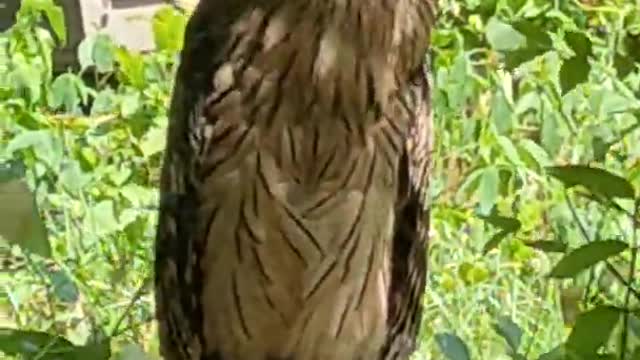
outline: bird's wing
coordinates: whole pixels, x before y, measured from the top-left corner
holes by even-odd
[[[429,77],[421,70],[400,100],[413,117],[399,167],[400,192],[396,209],[396,219],[393,243],[391,284],[389,291],[389,309],[387,342],[381,356],[381,360],[406,359],[413,352],[421,321],[422,309],[421,299],[424,292],[427,269],[427,239],[429,227],[429,210],[426,203],[431,164],[432,140],[432,117],[430,95],[431,91]]]
[[[203,121],[213,122],[204,112],[206,99],[214,93],[212,77],[225,55],[224,49],[229,40],[230,24],[241,15],[243,9],[238,4],[247,2],[241,1],[230,5],[223,1],[203,1],[197,6],[188,22],[169,112],[169,125],[160,186],[161,197],[155,248],[155,278],[156,310],[162,347],[165,359],[200,359],[204,342],[202,338],[202,311],[198,295],[201,291],[202,281],[198,263],[200,256],[194,256],[204,248],[203,236],[197,236],[199,226],[196,211],[200,205],[197,193],[197,161],[199,148],[204,147],[204,134],[199,133],[197,123]]]

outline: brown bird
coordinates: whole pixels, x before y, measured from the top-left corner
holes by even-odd
[[[171,104],[167,147],[162,171],[160,215],[156,242],[155,285],[161,348],[165,360],[367,360],[407,359],[414,350],[419,327],[426,272],[428,209],[424,201],[428,182],[432,130],[430,92],[424,61],[436,12],[434,0],[201,0],[189,19]]]

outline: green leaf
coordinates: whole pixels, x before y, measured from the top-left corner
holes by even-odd
[[[67,41],[67,31],[64,20],[64,12],[61,7],[56,5],[50,1],[40,1],[40,3],[49,3],[43,7],[44,13],[46,14],[50,25],[51,23],[51,28],[58,38],[62,46],[66,45]]]
[[[41,160],[53,169],[57,169],[59,167],[63,157],[63,147],[60,139],[56,137],[54,132],[47,130],[36,130],[34,131],[25,131],[20,133],[8,142],[6,149],[6,155],[8,156],[12,155],[15,151],[32,148],[36,157]]]
[[[95,44],[96,36],[87,36],[79,43],[77,50],[77,58],[82,70],[84,70],[89,67],[95,65],[93,57],[93,51]]]
[[[519,156],[516,148],[510,138],[500,135],[497,138],[497,142],[501,147],[504,153],[507,158],[512,164],[517,166],[519,165],[523,165],[522,161]]]
[[[546,113],[542,121],[541,136],[541,144],[548,154],[555,154],[559,151],[563,141],[562,137],[558,131],[558,122],[555,113]]]
[[[28,186],[24,180],[18,179],[0,183],[0,237],[9,243],[20,246],[24,250],[46,257],[51,257],[51,247],[48,240],[46,228],[40,217],[35,199]]]
[[[553,48],[551,37],[538,25],[529,19],[515,22],[512,25],[516,31],[525,36],[526,40],[526,44],[525,47],[505,52],[505,65],[507,70],[512,70],[524,63],[532,60],[536,57],[545,53]]]
[[[93,359],[98,360],[111,360],[111,347],[109,337],[97,342],[92,342],[85,345],[81,346],[75,348],[70,359],[77,360]]]
[[[485,281],[489,278],[489,272],[485,266],[481,262],[479,263],[472,264],[468,262],[463,262],[458,268],[458,276],[463,280],[465,284],[470,285],[475,285]]]
[[[521,226],[521,222],[517,218],[501,216],[496,214],[491,214],[487,216],[481,215],[477,216],[482,219],[486,222],[494,226],[511,233],[519,230]]]
[[[445,355],[447,359],[452,360],[470,360],[470,356],[469,351],[466,344],[456,335],[452,333],[439,333],[435,335],[435,339],[439,347],[441,352]]]
[[[104,73],[113,72],[114,66],[115,54],[114,56],[115,47],[109,36],[105,34],[96,34],[94,44],[92,52],[93,63],[94,63],[98,72]]]
[[[92,343],[82,346],[76,346],[68,340],[63,337],[39,331],[28,331],[6,328],[0,328],[0,351],[11,356],[22,356],[27,359],[50,360],[83,360],[87,359],[98,360],[109,360],[111,355],[110,346],[110,338],[96,343]]]
[[[526,46],[527,48],[536,49],[540,49],[549,50],[553,48],[553,42],[550,35],[546,31],[545,29],[538,24],[532,19],[523,19],[515,22],[512,25],[517,31],[525,36],[527,41]]]
[[[34,358],[37,354],[45,353],[37,359],[48,360],[57,360],[69,358],[63,355],[74,350],[74,345],[66,339],[62,337],[38,331],[29,331],[6,328],[0,328],[0,351],[7,355],[14,356],[22,355],[28,358]]]
[[[621,310],[611,306],[600,305],[589,311],[579,315],[566,343],[568,349],[584,357],[595,356],[599,348],[603,346],[608,340],[613,330],[620,318]]]
[[[616,52],[614,56],[614,66],[620,79],[623,79],[634,71],[640,63],[640,33],[633,34],[628,32],[622,36],[623,38],[621,42],[623,48]]]
[[[32,103],[37,101],[41,96],[41,75],[38,70],[30,66],[27,66],[23,64],[18,64],[13,71],[8,74],[8,82],[13,88],[17,96],[27,97]]]
[[[521,34],[510,25],[503,22],[494,17],[492,17],[488,22],[486,28],[486,35],[488,43],[496,50],[501,51],[518,49],[526,44],[526,37]]]
[[[635,191],[630,183],[625,179],[609,172],[605,170],[584,165],[568,165],[564,166],[554,166],[546,168],[547,173],[561,181],[567,189],[578,185],[582,186],[592,193],[602,195],[608,198],[622,198],[633,199],[635,195]]]
[[[512,354],[516,354],[520,346],[523,333],[522,329],[514,322],[510,318],[505,316],[501,316],[498,320],[493,326],[495,330],[499,335],[505,339],[510,349]]]
[[[67,36],[63,8],[55,4],[53,0],[23,0],[20,12],[23,13],[27,11],[36,12],[43,12],[46,16],[52,29],[62,45],[66,45]]]
[[[63,107],[68,112],[73,111],[79,103],[80,99],[76,75],[65,73],[56,78],[52,84],[52,101],[51,106],[54,108],[58,108]]]
[[[186,16],[178,11],[171,7],[164,7],[157,12],[154,16],[152,22],[153,33],[156,46],[159,50],[165,50],[176,53],[182,48],[183,44],[184,33],[186,26]]]
[[[525,242],[525,245],[542,251],[546,253],[553,252],[564,253],[567,248],[567,244],[563,242],[559,241],[553,241],[542,240],[538,241]]]
[[[570,31],[565,34],[565,40],[569,46],[574,52],[576,56],[583,58],[590,56],[593,54],[591,41],[588,37],[585,32],[578,32]]]
[[[483,247],[483,254],[487,254],[490,251],[497,247],[499,244],[504,238],[510,234],[510,232],[508,231],[503,230],[493,235],[490,239]]]
[[[97,236],[105,236],[117,231],[120,227],[116,218],[114,210],[113,201],[111,200],[103,200],[90,208],[84,220],[85,229],[93,230]]]
[[[589,243],[574,250],[563,257],[552,269],[549,276],[555,278],[571,278],[575,276],[580,272],[600,262],[620,253],[628,248],[628,244],[624,242],[616,240],[604,240]]]
[[[625,78],[634,71],[636,67],[636,63],[633,58],[617,52],[614,54],[613,65],[616,70],[619,79],[623,79]]]
[[[130,117],[136,113],[141,107],[140,100],[140,94],[136,92],[137,93],[132,93],[128,94],[122,98],[122,102],[120,104],[120,112],[123,117]]]
[[[128,51],[125,49],[117,49],[115,55],[119,66],[118,77],[121,82],[130,84],[138,89],[142,89],[146,86],[145,71],[145,62],[143,56],[140,54]]]
[[[537,360],[586,360],[584,359],[580,359],[577,355],[573,354],[569,351],[567,349],[565,344],[561,344],[549,351],[541,355]]]
[[[522,139],[518,144],[518,148],[522,149],[536,164],[541,169],[552,164],[552,162],[547,153],[542,147],[533,141],[529,139]],[[527,157],[526,156],[521,157]]]
[[[479,204],[479,214],[489,214],[497,199],[499,188],[499,170],[494,166],[489,166],[484,169],[480,178],[480,182],[478,190],[480,199]]]
[[[106,114],[112,112],[116,109],[116,97],[115,93],[110,87],[99,92],[98,93],[93,102],[91,110],[91,115]]]
[[[145,157],[147,158],[151,156],[164,150],[166,141],[166,131],[159,128],[155,127],[148,131],[144,136],[140,144],[140,148]]]
[[[61,302],[70,303],[74,303],[78,300],[79,296],[79,291],[74,283],[64,271],[60,270],[55,270],[49,273],[49,277],[53,286],[53,291],[56,296]]]
[[[559,74],[559,79],[561,90],[563,95],[574,89],[578,85],[587,81],[590,70],[590,66],[586,57],[575,56],[565,60],[561,66]]]
[[[600,162],[604,162],[606,156],[611,146],[611,144],[607,142],[600,136],[594,136],[591,143],[594,156],[594,160]]]
[[[496,128],[500,134],[508,132],[512,126],[511,115],[512,117],[512,111],[511,107],[502,91],[497,91],[494,95],[491,110],[491,116]]]

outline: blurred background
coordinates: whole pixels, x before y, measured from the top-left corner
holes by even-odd
[[[640,0],[440,0],[441,15],[433,39],[434,110],[436,125],[435,168],[431,192],[432,222],[429,274],[420,346],[413,359],[566,359],[568,348],[580,350],[574,359],[640,359],[640,309],[636,190],[640,182]],[[164,142],[168,103],[187,18],[196,1],[106,1],[0,0],[0,315],[0,352],[13,359],[158,359],[150,278],[156,217],[158,174]]]

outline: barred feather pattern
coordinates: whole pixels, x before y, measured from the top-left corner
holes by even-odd
[[[431,118],[430,89],[423,65],[436,10],[431,0],[201,0],[189,21],[171,103],[167,143],[161,178],[161,200],[155,252],[156,310],[163,358],[173,360],[393,360],[408,359],[413,350],[419,328],[426,272],[428,209],[425,203],[431,156]]]

